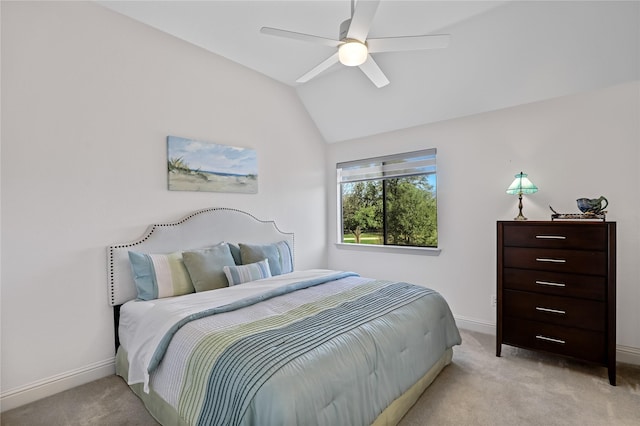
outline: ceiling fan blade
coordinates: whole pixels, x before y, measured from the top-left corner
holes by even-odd
[[[380,1],[378,0],[358,0],[356,4],[346,38],[355,39],[364,42],[366,39]]]
[[[377,64],[369,54],[367,60],[363,64],[359,65],[360,68],[376,86],[376,87],[380,88],[386,86],[389,82],[389,81]]]
[[[340,41],[317,36],[301,33],[279,29],[267,27],[262,27],[260,32],[264,34],[281,37],[319,44],[320,44],[332,47],[337,47],[340,43]]]
[[[337,52],[331,56],[318,65],[296,80],[296,82],[300,83],[304,83],[310,80],[333,65],[338,62],[338,54]]]
[[[404,51],[428,49],[444,48],[448,46],[450,39],[450,35],[446,34],[439,35],[408,36],[372,39],[367,40],[368,51],[371,53],[398,51]]]

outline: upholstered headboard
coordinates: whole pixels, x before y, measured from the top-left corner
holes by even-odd
[[[229,208],[210,208],[194,212],[175,222],[150,225],[146,232],[135,241],[112,245],[107,249],[108,275],[108,289],[109,305],[116,306],[138,297],[130,264],[128,252],[133,251],[148,253],[170,253],[175,251],[206,247],[223,241],[231,243],[265,244],[286,240],[292,249],[292,256],[295,252],[293,233],[281,232],[273,221],[263,221],[246,212]]]

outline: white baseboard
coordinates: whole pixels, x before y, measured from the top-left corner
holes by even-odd
[[[456,316],[455,321],[459,328],[495,336],[496,334],[496,324],[485,322],[470,318]],[[616,345],[616,361],[629,364],[640,365],[640,348],[636,348],[622,345]]]
[[[629,364],[640,365],[640,348],[628,347],[630,346],[616,345],[616,361]]]
[[[115,358],[114,357],[47,378],[16,388],[4,391],[0,395],[0,412],[6,411],[38,400],[81,385],[107,376],[115,374]]]
[[[462,329],[473,331],[481,333],[495,336],[496,332],[496,322],[492,323],[470,318],[458,316],[455,316],[454,318],[458,327]]]

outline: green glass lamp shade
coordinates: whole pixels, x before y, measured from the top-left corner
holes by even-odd
[[[522,213],[522,194],[531,194],[537,192],[538,188],[527,178],[527,174],[520,172],[519,174],[515,175],[515,179],[506,191],[506,193],[514,195],[518,195],[519,199],[519,215],[513,220],[528,220]]]
[[[506,193],[514,195],[523,194],[531,194],[537,192],[538,188],[527,178],[527,174],[520,172],[519,174],[515,175],[515,179],[506,191]]]

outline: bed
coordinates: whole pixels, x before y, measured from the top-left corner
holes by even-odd
[[[462,341],[445,298],[433,290],[408,283],[371,279],[352,272],[320,269],[295,270],[295,235],[281,231],[273,221],[262,221],[245,212],[227,207],[198,210],[175,222],[151,225],[143,236],[133,241],[107,247],[109,304],[114,307],[116,330],[116,373],[124,379],[162,425],[396,425],[433,380],[452,359],[453,347]]]

